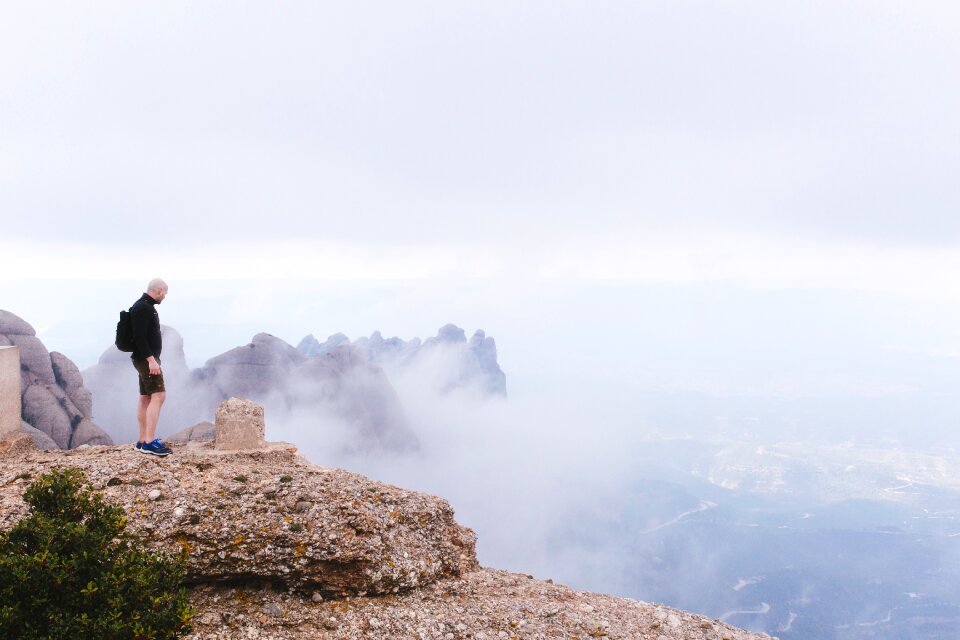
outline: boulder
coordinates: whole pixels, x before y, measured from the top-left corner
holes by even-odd
[[[43,384],[56,384],[56,379],[53,370],[50,355],[40,339],[30,335],[8,334],[8,338],[12,344],[20,348],[21,367],[36,375]]]
[[[29,424],[25,422],[22,422],[22,431],[32,437],[36,449],[45,450],[55,450],[59,449],[56,443],[45,433],[33,427]]]
[[[22,413],[23,419],[35,428],[48,435],[56,444],[60,448],[64,449],[69,448],[73,430],[70,418],[52,391],[45,386],[37,384],[29,386],[24,393]]]
[[[9,336],[12,335],[35,336],[36,332],[31,325],[18,316],[8,311],[0,310],[0,334]]]
[[[84,417],[83,413],[80,410],[72,401],[63,389],[56,385],[50,385],[46,387],[54,396],[66,414],[70,422],[71,426],[75,428]]]
[[[50,352],[50,358],[52,367],[56,382],[63,390],[69,394],[74,390],[83,386],[83,379],[78,368],[71,360],[61,353],[57,352]]]
[[[83,445],[114,445],[113,441],[108,434],[89,419],[83,418],[75,428],[70,443],[70,448],[73,449]]]
[[[215,439],[216,428],[214,424],[208,421],[204,421],[181,430],[169,436],[167,440],[174,442],[206,441]]]
[[[69,398],[85,418],[93,418],[93,400],[91,391],[84,387],[78,387],[68,394]]]

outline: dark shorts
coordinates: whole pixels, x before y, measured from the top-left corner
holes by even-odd
[[[146,359],[132,359],[133,364],[139,375],[139,385],[140,395],[144,396],[148,396],[154,393],[165,392],[163,374],[151,375],[149,372],[149,365]]]

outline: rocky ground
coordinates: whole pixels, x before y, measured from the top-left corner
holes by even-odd
[[[600,594],[582,592],[524,575],[483,568],[436,582],[424,588],[396,595],[325,600],[261,588],[197,587],[192,592],[192,601],[198,613],[189,640],[229,640],[247,638],[262,640],[416,639],[420,640],[583,639],[595,638],[661,640],[744,640],[768,637],[749,633],[726,624],[662,606]]]
[[[24,451],[0,457],[0,529],[6,529],[28,512],[20,496],[33,478],[54,466],[83,468],[91,485],[128,512],[130,529],[156,549],[185,554],[195,617],[191,639],[445,639],[627,638],[657,640],[744,640],[767,637],[739,630],[723,623],[652,604],[575,590],[528,576],[481,568],[476,560],[474,532],[455,523],[452,509],[444,499],[379,483],[359,475],[310,465],[290,445],[274,444],[264,450],[220,452],[207,443],[191,443],[165,459],[137,453],[131,446],[86,446],[70,451]]]

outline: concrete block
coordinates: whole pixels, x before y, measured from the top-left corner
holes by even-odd
[[[230,398],[220,404],[216,412],[214,447],[220,450],[255,449],[264,448],[265,444],[264,437],[265,432],[264,411],[263,407],[249,400],[238,398]]]
[[[20,432],[22,408],[21,399],[21,377],[19,348],[15,346],[2,346],[0,350],[0,439]]]

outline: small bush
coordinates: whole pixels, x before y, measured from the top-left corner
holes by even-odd
[[[31,506],[30,513],[8,532],[0,533],[0,638],[74,640],[169,640],[187,634],[192,613],[183,584],[184,561],[141,549],[136,538],[125,532],[126,520],[123,509],[105,503],[102,497],[84,486],[84,474],[75,468],[43,474],[27,488],[23,498]]]
[[[289,483],[291,482],[293,478],[288,475],[284,475],[279,478],[280,483]]]

